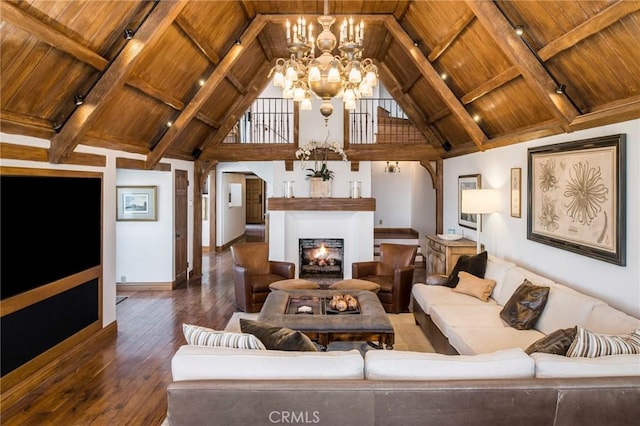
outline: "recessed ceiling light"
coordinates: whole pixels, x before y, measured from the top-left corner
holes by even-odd
[[[198,83],[201,87],[205,85],[206,81],[203,79],[199,79]]]
[[[448,76],[446,73],[443,73],[440,75],[442,80],[447,80]]]
[[[515,31],[518,36],[522,36],[524,33],[524,26],[522,25],[518,25],[515,27]]]
[[[123,35],[126,40],[131,40],[135,34],[134,31],[129,28],[126,28],[124,31]]]
[[[415,47],[419,47],[420,45],[420,41],[419,39],[415,39],[413,40],[413,44]]]
[[[565,92],[566,86],[563,84],[559,84],[556,88],[556,93],[559,94],[564,94]]]
[[[474,114],[473,116],[473,120],[476,122],[479,122],[481,118],[480,117],[478,114]]]
[[[167,126],[168,128],[172,126],[173,125],[172,121],[168,121],[166,124],[166,128]]]

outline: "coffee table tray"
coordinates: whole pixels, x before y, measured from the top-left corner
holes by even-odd
[[[286,314],[307,315],[321,315],[325,314],[325,305],[323,297],[313,296],[301,296],[299,297],[294,297],[290,298],[287,305]],[[311,312],[307,312],[301,309],[303,307],[311,307]]]

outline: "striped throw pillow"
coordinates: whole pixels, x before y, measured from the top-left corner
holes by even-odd
[[[183,324],[183,332],[186,340],[189,345],[233,348],[242,349],[249,349],[266,350],[266,348],[260,340],[253,335],[244,333],[238,333],[219,331],[199,326],[187,324]]]
[[[640,328],[629,335],[614,335],[598,334],[578,326],[576,336],[568,350],[566,355],[569,357],[582,357],[593,358],[602,356],[626,354],[640,354]]]

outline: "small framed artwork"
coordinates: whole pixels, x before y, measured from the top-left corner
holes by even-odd
[[[626,266],[626,198],[625,150],[626,134],[613,135],[528,149],[528,186],[527,239],[618,265]]]
[[[157,221],[157,186],[117,186],[117,203],[117,221]]]
[[[521,218],[521,180],[522,168],[511,168],[510,185],[510,195],[511,203],[510,212],[511,216],[517,218]]]
[[[481,189],[481,174],[472,174],[470,175],[461,175],[458,179],[458,225],[471,229],[477,230],[479,225],[479,219],[477,214],[462,213],[461,209],[462,205],[462,191],[472,189]]]

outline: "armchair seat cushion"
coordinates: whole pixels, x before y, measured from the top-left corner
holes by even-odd
[[[379,293],[389,293],[393,291],[394,281],[393,276],[375,275],[369,275],[371,276],[360,277],[357,279],[372,282],[379,285]]]

